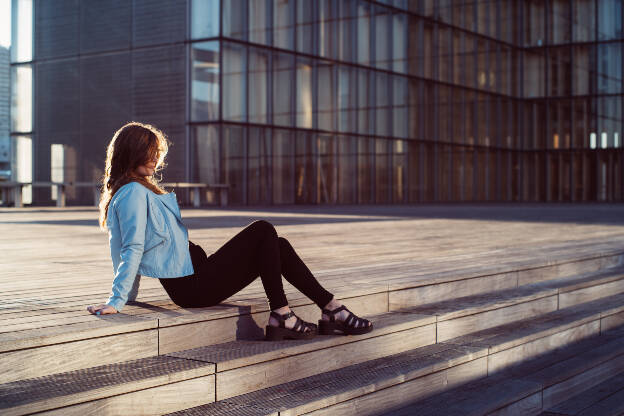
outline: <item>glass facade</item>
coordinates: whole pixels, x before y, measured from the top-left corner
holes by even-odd
[[[12,136],[32,137],[35,180],[49,180],[50,174],[50,144],[62,144],[90,166],[76,170],[77,179],[91,180],[99,176],[105,139],[128,118],[151,122],[168,132],[174,143],[165,180],[230,184],[229,201],[234,204],[349,204],[489,201],[621,201],[624,197],[622,136],[623,132],[624,0],[197,0],[109,1],[120,7],[99,7],[97,2],[82,4],[79,11],[69,1],[57,10],[45,2],[13,0],[14,47],[12,57]],[[152,31],[154,15],[163,17],[159,32]],[[77,194],[75,203],[90,201],[90,196]],[[217,195],[206,193],[208,202],[217,202]],[[67,115],[80,113],[77,121]]]

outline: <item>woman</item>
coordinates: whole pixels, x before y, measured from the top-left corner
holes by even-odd
[[[163,133],[151,125],[131,121],[116,132],[108,145],[105,172],[100,203],[100,227],[109,233],[110,250],[115,274],[111,294],[106,304],[86,307],[89,312],[96,315],[119,313],[127,301],[136,299],[141,275],[157,278],[174,303],[184,308],[203,307],[216,305],[244,288],[259,275],[267,295],[271,311],[266,331],[266,339],[273,340],[311,338],[318,332],[322,334],[363,334],[373,330],[372,323],[353,314],[321,286],[285,238],[278,236],[274,227],[266,221],[254,221],[209,257],[202,248],[188,240],[188,231],[182,222],[175,194],[166,192],[153,175],[164,167],[164,160],[168,150],[168,141]],[[317,304],[322,311],[318,326],[301,320],[290,309],[283,290],[281,274],[293,285]]]

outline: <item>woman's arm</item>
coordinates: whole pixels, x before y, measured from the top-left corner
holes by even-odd
[[[120,312],[128,300],[129,295],[136,284],[136,276],[143,253],[147,218],[147,199],[145,193],[134,191],[118,197],[110,214],[117,215],[121,236],[120,261],[112,285],[112,293],[106,304],[101,306],[107,306],[111,308],[88,308],[91,313],[97,313],[98,309],[103,313],[116,313],[109,310],[113,307],[116,312]]]

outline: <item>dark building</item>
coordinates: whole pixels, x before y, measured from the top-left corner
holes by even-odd
[[[36,180],[97,180],[102,173],[106,143],[121,124],[133,120],[151,123],[165,131],[173,143],[164,180],[230,184],[230,203],[255,204],[411,203],[437,201],[615,201],[623,200],[623,0],[385,0],[14,0],[12,71],[12,137],[21,141],[24,155],[31,149],[32,177]],[[91,203],[89,190],[74,189],[68,196],[69,204]],[[34,190],[33,203],[49,203],[53,193],[46,188]]]

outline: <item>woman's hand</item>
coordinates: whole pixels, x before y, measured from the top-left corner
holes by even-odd
[[[87,309],[91,314],[97,315],[114,314],[118,312],[115,308],[109,305],[103,304],[96,306],[88,306]]]

